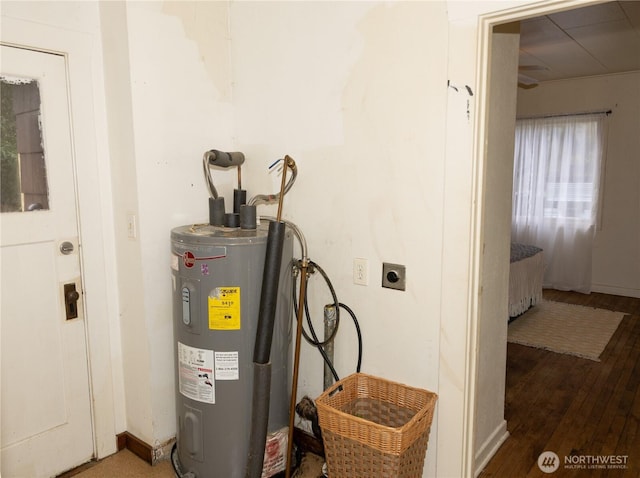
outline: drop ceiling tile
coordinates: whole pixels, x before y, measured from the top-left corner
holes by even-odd
[[[611,2],[561,12],[546,16],[528,19],[521,22],[520,65],[546,65],[549,70],[534,70],[530,68],[524,73],[541,81],[614,73],[623,71],[640,70],[640,0]]]
[[[541,69],[545,67],[548,68],[548,65],[544,64],[542,60],[528,53],[524,50],[520,49],[519,52],[519,66],[528,67],[533,67],[537,66],[541,67]]]
[[[549,15],[549,18],[562,29],[566,29],[623,19],[625,18],[624,12],[618,2],[610,2],[561,12]]]
[[[630,22],[637,31],[640,31],[640,1],[622,1],[624,2],[619,2],[621,7],[625,13]]]
[[[520,31],[521,36],[520,45],[523,49],[532,45],[548,44],[552,44],[557,42],[566,40],[567,34],[546,17],[537,17],[537,18],[526,20],[521,22]]]
[[[545,44],[533,45],[527,48],[520,46],[525,52],[537,58],[546,65],[550,67],[550,72],[549,76],[560,78],[565,78],[606,73],[604,66],[595,59],[579,45],[571,39],[565,39],[564,41],[551,44]]]
[[[551,74],[550,68],[539,59],[523,50],[519,50],[519,63],[518,71],[520,75],[525,75],[536,80],[541,81],[548,79]]]
[[[613,71],[628,71],[640,68],[640,37],[626,18],[622,20],[569,29],[567,31],[577,42],[595,58],[609,69]]]

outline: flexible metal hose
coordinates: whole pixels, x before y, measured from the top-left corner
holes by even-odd
[[[211,151],[206,151],[203,156],[203,170],[208,189],[211,197],[217,200],[218,196],[218,193],[213,182],[209,165],[212,158],[215,159],[215,154]]]
[[[251,198],[247,204],[251,205],[272,204],[278,202],[280,198],[280,193],[275,194],[259,194]],[[294,162],[288,168],[291,172],[291,176],[285,186],[284,189],[283,195],[286,195],[293,185],[297,177],[297,167]]]

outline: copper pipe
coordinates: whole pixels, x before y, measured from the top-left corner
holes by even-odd
[[[291,458],[293,447],[293,433],[295,422],[295,410],[298,381],[302,326],[302,322],[304,310],[304,298],[306,294],[307,273],[308,263],[305,257],[301,263],[300,274],[301,272],[300,297],[297,314],[297,322],[293,377],[291,397],[289,412],[289,424],[287,446],[285,478],[291,478]],[[285,193],[287,168],[295,168],[295,162],[290,156],[286,155],[284,159],[281,186],[278,203],[277,221],[281,223],[281,217],[283,204],[283,200]]]
[[[281,222],[281,216],[283,205],[283,201],[285,193],[286,179],[286,173],[288,167],[292,167],[291,164],[295,165],[294,161],[290,156],[286,155],[283,161],[283,167],[281,185],[280,192],[278,200],[278,208],[276,221]]]
[[[301,274],[301,279],[297,315],[296,342],[295,341],[294,364],[293,377],[291,397],[289,413],[289,423],[287,447],[287,456],[285,478],[291,478],[291,459],[293,447],[293,434],[295,422],[295,409],[296,405],[300,355],[302,327],[304,308],[304,298],[306,294],[307,274],[308,265],[305,259],[301,264],[300,272]]]

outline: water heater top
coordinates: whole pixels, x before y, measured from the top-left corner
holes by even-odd
[[[263,221],[256,229],[252,230],[237,228],[231,228],[206,224],[185,225],[174,228],[171,232],[171,238],[172,242],[196,244],[201,244],[205,245],[214,243],[218,244],[223,243],[227,245],[238,244],[243,244],[266,241],[268,234],[268,222]]]

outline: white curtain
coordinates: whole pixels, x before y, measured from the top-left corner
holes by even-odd
[[[539,246],[544,250],[545,265],[544,286],[562,290],[573,290],[586,293],[591,291],[592,245],[599,214],[598,203],[604,144],[604,127],[605,113],[516,120],[512,229],[512,241]]]

